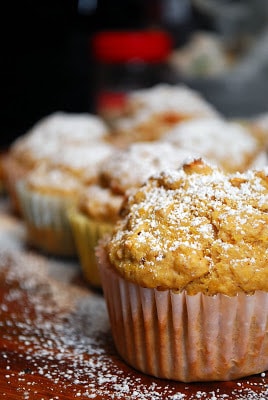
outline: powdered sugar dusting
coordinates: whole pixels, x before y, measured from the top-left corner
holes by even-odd
[[[243,174],[238,173],[226,175],[220,170],[197,161],[197,163],[187,164],[178,170],[166,170],[152,178],[142,187],[131,195],[124,214],[125,218],[120,221],[108,247],[112,262],[123,275],[143,286],[154,287],[184,288],[204,275],[213,285],[213,295],[218,290],[226,294],[233,295],[238,288],[250,292],[258,289],[267,290],[266,280],[267,268],[267,226],[268,218],[267,211],[268,197],[266,172],[250,171]],[[207,290],[206,285],[199,282],[198,290]],[[245,278],[246,270],[249,275]],[[220,277],[223,270],[222,280]]]
[[[257,126],[259,126],[263,131],[265,135],[266,133],[265,137],[267,137],[268,131],[268,114],[267,112],[256,116],[253,120],[253,122],[257,124]]]
[[[38,137],[48,142],[52,140],[64,141],[71,143],[83,142],[83,143],[98,139],[102,139],[108,132],[108,128],[100,118],[94,115],[86,113],[70,113],[58,111],[47,116],[38,121],[27,133],[28,136],[34,137]]]
[[[219,115],[215,108],[210,104],[195,91],[183,85],[175,85],[171,86],[166,84],[158,84],[151,88],[147,89],[140,89],[129,94],[128,100],[129,106],[133,113],[130,117],[120,118],[117,122],[117,127],[121,129],[128,129],[144,122],[155,114],[166,112],[174,112],[182,115],[197,116],[214,116]]]
[[[197,152],[211,161],[223,167],[229,167],[229,170],[242,170],[245,164],[247,166],[248,159],[254,158],[259,148],[259,144],[257,140],[247,129],[237,122],[231,122],[225,121],[219,118],[201,118],[183,122],[164,135],[163,140],[167,140],[176,145]]]
[[[63,193],[75,193],[80,189],[81,183],[75,176],[68,172],[62,169],[56,168],[50,168],[46,165],[41,165],[29,173],[26,180],[27,184],[32,187],[39,188],[48,188],[52,191],[60,191]]]
[[[202,399],[207,400],[224,399],[228,400],[235,399],[262,400],[268,396],[268,387],[265,373],[257,377],[228,383],[192,384],[184,384],[147,377],[126,366],[121,360],[113,346],[105,303],[101,293],[91,291],[88,287],[78,284],[79,268],[76,261],[48,258],[40,254],[34,253],[19,244],[16,235],[21,229],[20,222],[4,212],[0,216],[1,247],[0,252],[0,317],[1,343],[0,367],[2,373],[1,382],[1,392],[2,398],[12,399],[12,393],[19,398],[31,400],[36,399],[51,399],[55,400],[71,398],[90,399],[126,399],[149,400],[157,399],[184,400]],[[5,243],[11,242],[9,246],[2,246],[2,240],[6,236]],[[12,238],[16,240],[11,246]]]
[[[97,170],[97,165],[105,158],[112,153],[114,149],[113,146],[103,143],[94,143],[94,144],[67,146],[64,149],[61,153],[53,155],[50,160],[50,165],[64,168],[68,168],[75,171],[80,170],[92,169]]]
[[[127,149],[115,151],[100,167],[100,175],[104,176],[108,185],[123,193],[129,188],[136,187],[142,185],[149,177],[157,172],[170,168],[177,168],[183,164],[186,159],[193,155],[193,151],[182,148],[176,148],[169,143],[161,142],[142,142],[131,144]]]

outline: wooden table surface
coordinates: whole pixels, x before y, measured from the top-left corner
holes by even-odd
[[[261,400],[268,399],[268,379],[266,373],[232,382],[195,383],[187,384],[157,379],[140,373],[127,366],[116,353],[111,336],[105,303],[101,292],[94,291],[83,282],[78,261],[52,258],[28,248],[26,243],[23,222],[10,213],[8,200],[3,196],[0,203],[0,399],[49,400],[92,399],[131,399],[146,400],[163,399],[178,400],[257,399]]]

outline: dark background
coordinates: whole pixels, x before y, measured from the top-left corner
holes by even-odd
[[[0,58],[1,94],[0,147],[6,147],[17,137],[23,134],[36,122],[42,117],[55,111],[82,112],[93,112],[94,61],[90,51],[90,39],[95,32],[104,29],[137,29],[151,27],[162,27],[170,31],[174,38],[174,43],[178,45],[183,44],[195,29],[214,29],[213,22],[193,8],[189,18],[174,27],[165,25],[163,18],[163,6],[166,0],[106,0],[99,0],[88,2],[69,0],[31,0],[21,1],[16,0],[1,2],[1,49]],[[197,82],[196,88],[201,90],[208,100],[217,102],[219,93],[223,94],[217,105],[222,111],[230,109],[230,98],[234,100],[238,92],[229,94],[224,87],[215,85],[211,88],[205,83],[199,87]],[[266,107],[265,103],[267,90],[266,86],[261,81],[255,94]],[[247,109],[252,108],[252,102],[247,95],[242,94],[238,96],[236,100],[239,105],[243,97]],[[86,8],[84,4],[91,4],[92,8]],[[250,98],[255,95],[250,88]]]
[[[87,37],[93,26],[77,14],[77,2],[68,0],[44,0],[32,1],[23,1],[7,2],[2,10],[1,15],[6,27],[2,38],[1,61],[1,95],[2,101],[1,132],[1,144],[5,145],[18,136],[22,134],[35,122],[43,116],[57,110],[63,110],[76,112],[88,110],[88,68]]]
[[[90,51],[89,42],[92,34],[100,29],[142,28],[150,26],[158,26],[161,18],[159,3],[155,0],[102,0],[96,1],[96,7],[92,9],[79,8],[78,1],[70,0],[28,0],[24,1],[10,1],[2,2],[1,9],[1,69],[1,127],[0,146],[7,146],[17,137],[23,134],[38,120],[42,117],[58,110],[73,112],[92,112],[92,81],[94,77],[93,61]]]

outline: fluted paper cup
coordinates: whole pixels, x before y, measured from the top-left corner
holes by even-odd
[[[70,207],[68,211],[68,215],[71,225],[76,246],[78,255],[80,262],[83,275],[86,281],[91,285],[97,288],[101,288],[101,282],[99,274],[95,252],[95,248],[99,239],[112,230],[114,224],[107,222],[107,223],[96,221],[84,215],[74,207]]]
[[[67,210],[70,205],[71,200],[68,198],[35,192],[29,189],[22,179],[17,185],[17,191],[23,217],[26,223],[28,240],[30,244],[50,254],[58,256],[76,256],[76,249],[70,224],[67,214]]]
[[[237,296],[231,297],[221,294],[210,296],[200,293],[196,295],[189,295],[184,291],[177,293],[171,290],[160,291],[156,289],[144,288],[125,280],[112,268],[100,243],[96,251],[105,299],[107,304],[112,332],[115,345],[120,355],[129,365],[142,372],[158,377],[186,382],[199,381],[226,381],[262,372],[268,369],[268,296],[267,292],[257,291],[252,296],[241,292]]]

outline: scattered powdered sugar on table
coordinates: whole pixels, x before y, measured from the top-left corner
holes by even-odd
[[[17,239],[21,230],[21,222],[3,213],[0,208],[0,289],[0,322],[1,340],[0,367],[6,371],[3,378],[6,383],[1,398],[11,399],[9,387],[16,388],[17,396],[23,399],[47,399],[54,400],[70,398],[70,392],[74,399],[128,399],[151,400],[156,399],[185,400],[204,399],[202,400],[233,399],[261,400],[268,398],[268,386],[265,380],[265,374],[262,374],[257,382],[248,379],[232,383],[232,393],[227,395],[218,383],[207,384],[186,384],[164,381],[151,377],[146,377],[126,366],[117,354],[112,341],[105,302],[101,293],[92,291],[87,287],[75,283],[75,277],[79,272],[77,262],[52,259],[28,250]],[[12,237],[14,242],[12,247]]]

